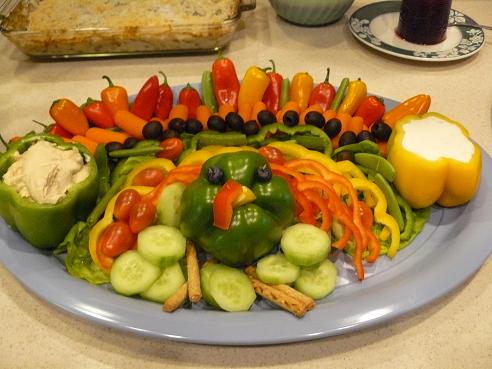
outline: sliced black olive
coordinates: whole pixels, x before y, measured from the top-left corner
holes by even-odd
[[[283,123],[288,126],[294,126],[298,124],[299,122],[299,115],[296,111],[292,110],[289,110],[283,114]]]
[[[168,129],[164,131],[163,132],[160,139],[162,141],[169,138],[173,138],[180,137],[180,134],[176,131],[172,129]]]
[[[305,123],[309,125],[313,125],[319,128],[323,128],[325,124],[325,120],[323,116],[320,112],[316,111],[311,111],[306,114],[305,119]]]
[[[179,118],[174,118],[170,120],[169,124],[169,128],[174,130],[178,132],[178,133],[182,133],[184,132],[186,127],[186,123],[183,119]]]
[[[340,133],[342,125],[340,120],[336,118],[332,118],[326,122],[324,129],[324,131],[330,138],[334,138],[335,137]]]
[[[356,134],[352,131],[346,131],[340,136],[339,141],[339,146],[343,146],[351,144],[357,143],[357,138]]]
[[[371,126],[371,131],[376,138],[382,141],[388,141],[389,138],[392,132],[392,128],[387,124],[381,121],[378,121]]]
[[[255,120],[251,120],[247,122],[246,122],[243,127],[243,133],[248,136],[258,133],[259,129],[259,127],[256,121]]]
[[[196,119],[189,119],[186,123],[185,132],[192,134],[195,134],[203,130],[203,126],[201,122]]]
[[[242,131],[244,125],[244,121],[243,119],[238,113],[234,112],[229,112],[226,116],[225,121],[228,128],[233,131]]]
[[[263,126],[270,124],[272,124],[276,122],[276,118],[274,114],[270,111],[265,109],[265,110],[260,111],[257,116],[257,119],[260,125]]]
[[[212,167],[208,169],[207,175],[207,179],[210,183],[215,184],[223,184],[224,182],[224,173],[222,169],[218,167]]]
[[[163,130],[162,124],[158,121],[149,121],[149,122],[145,124],[142,130],[142,134],[145,139],[156,139],[160,138],[161,135]]]
[[[357,142],[360,142],[365,140],[369,140],[375,142],[376,142],[376,139],[373,133],[367,130],[362,130],[357,136]]]
[[[124,141],[123,146],[124,149],[128,149],[132,148],[138,143],[138,139],[134,137],[129,137]]]
[[[118,142],[109,142],[105,144],[105,149],[107,153],[109,153],[113,151],[124,149],[124,145],[122,143]]]
[[[336,161],[340,161],[347,160],[353,162],[354,160],[354,153],[350,151],[346,150],[342,150],[344,151],[340,151],[336,156]]]
[[[269,166],[265,165],[264,165],[256,169],[256,179],[260,182],[267,182],[271,180],[272,178],[272,172]]]
[[[221,117],[217,115],[211,115],[208,119],[207,123],[207,127],[212,130],[213,130],[220,132],[225,132],[226,130],[226,124],[225,120]]]

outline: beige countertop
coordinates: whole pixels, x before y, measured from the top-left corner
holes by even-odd
[[[490,257],[472,279],[450,294],[425,307],[380,326],[355,333],[308,342],[264,347],[218,347],[189,344],[146,338],[100,326],[65,313],[28,292],[0,263],[0,368],[259,368],[448,368],[492,368],[492,261]],[[275,59],[279,72],[289,77],[299,70],[309,71],[318,82],[323,78],[328,65],[331,69],[331,79],[335,85],[345,76],[364,78],[371,93],[402,100],[419,93],[431,94],[433,100],[431,108],[465,124],[472,136],[488,153],[492,154],[492,34],[487,30],[485,44],[479,53],[465,60],[445,63],[426,63],[410,61],[386,55],[362,45],[352,36],[347,27],[348,15],[370,1],[355,1],[343,19],[332,25],[315,28],[303,28],[289,24],[276,17],[267,1],[259,0],[256,11],[243,14],[243,25],[224,53],[234,61],[241,76],[249,65],[267,65],[269,59]],[[95,97],[105,85],[101,75],[109,75],[134,94],[149,76],[160,70],[165,71],[171,85],[200,80],[201,72],[211,66],[214,55],[108,59],[62,62],[32,62],[14,48],[4,37],[0,37],[0,133],[7,138],[37,128],[30,120],[50,121],[48,110],[52,101],[63,96],[81,103],[89,96]],[[452,6],[484,24],[492,24],[492,6],[490,0],[455,0]]]

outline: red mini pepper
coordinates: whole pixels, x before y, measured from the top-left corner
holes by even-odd
[[[329,109],[334,98],[336,94],[335,88],[329,82],[329,75],[331,69],[327,68],[327,73],[324,81],[318,84],[313,90],[310,96],[309,102],[309,106],[316,104],[320,105],[324,111]]]
[[[378,97],[374,96],[366,96],[362,101],[355,113],[354,116],[358,116],[362,118],[364,122],[364,125],[370,128],[376,121],[380,120],[385,112],[385,107],[382,99]]]
[[[43,131],[48,133],[54,135],[64,138],[68,138],[69,139],[73,137],[74,136],[60,125],[56,123],[50,124],[49,125],[35,120],[32,121],[35,123],[40,125],[45,128],[44,129]]]
[[[179,93],[178,103],[188,106],[188,117],[194,119],[196,118],[196,112],[197,108],[202,104],[199,92],[193,87],[188,83]]]
[[[139,91],[136,97],[134,102],[131,107],[131,112],[141,118],[147,121],[151,119],[154,113],[157,102],[159,95],[159,81],[157,76],[153,75],[146,81]]]
[[[163,76],[164,79],[161,85],[160,83],[156,106],[154,112],[154,116],[164,120],[168,118],[170,112],[173,105],[173,92],[167,81],[167,76],[162,72],[158,72]]]
[[[280,99],[282,87],[283,76],[276,72],[275,64],[273,60],[269,60],[272,64],[272,71],[267,73],[267,75],[270,79],[270,83],[267,88],[265,92],[263,97],[263,101],[265,104],[268,110],[275,114],[277,113],[280,107]]]
[[[234,180],[230,179],[223,185],[216,195],[213,202],[213,206],[214,226],[223,230],[228,230],[230,226],[233,216],[233,203],[236,198],[242,193],[242,185]]]
[[[212,65],[212,77],[215,96],[219,105],[229,105],[233,106],[237,109],[239,91],[240,85],[234,65],[230,59],[222,57],[217,58]]]
[[[82,110],[89,121],[89,122],[98,127],[103,128],[111,128],[115,126],[115,123],[111,112],[107,106],[103,102],[88,98],[86,103],[81,106]]]
[[[122,110],[129,111],[128,94],[125,88],[121,86],[115,86],[108,76],[104,76],[102,78],[108,80],[109,86],[102,90],[100,94],[102,100],[112,113],[113,117],[118,111]]]

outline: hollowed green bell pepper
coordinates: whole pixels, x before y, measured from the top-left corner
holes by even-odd
[[[183,194],[181,204],[181,217],[180,228],[184,235],[192,239],[202,248],[214,257],[227,264],[233,265],[248,264],[273,250],[281,238],[283,229],[293,222],[295,210],[295,201],[288,184],[283,178],[273,175],[269,181],[263,183],[256,178],[256,170],[264,165],[268,166],[267,161],[259,154],[255,152],[240,151],[240,152],[220,154],[207,160],[204,164],[199,178],[187,186]],[[224,174],[223,182],[232,179],[249,188],[256,197],[254,201],[234,208],[232,221],[228,230],[223,230],[213,226],[213,203],[216,195],[219,191],[221,184],[213,184],[207,180],[207,174],[211,168],[220,168]]]
[[[8,150],[0,156],[0,179],[4,176],[10,166],[14,163],[16,153],[21,154],[39,140],[44,140],[55,144],[62,149],[76,147],[85,159],[89,166],[89,176],[81,182],[71,185],[65,197],[55,204],[39,204],[18,194],[15,188],[0,181],[0,215],[13,229],[17,231],[32,245],[39,248],[52,248],[57,246],[64,238],[72,226],[79,220],[84,220],[94,206],[98,191],[98,172],[95,160],[87,149],[78,144],[64,142],[61,138],[47,134],[29,134],[9,146]]]

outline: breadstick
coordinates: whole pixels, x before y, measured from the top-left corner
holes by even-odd
[[[194,245],[192,241],[187,241],[186,252],[187,273],[188,277],[188,296],[189,300],[193,303],[198,303],[202,296],[200,282],[200,278],[199,265],[196,250]]]
[[[184,302],[186,300],[188,288],[188,283],[185,282],[173,295],[166,300],[163,307],[163,311],[168,312],[172,312],[179,308]]]

